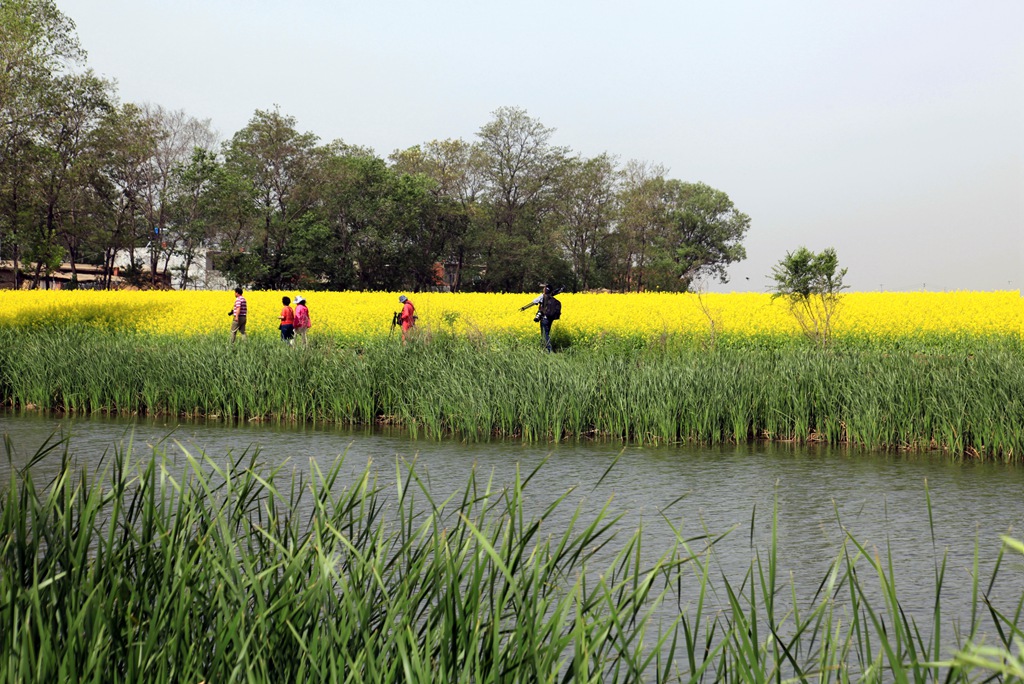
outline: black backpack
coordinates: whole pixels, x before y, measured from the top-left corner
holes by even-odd
[[[549,320],[554,321],[560,319],[561,308],[561,304],[554,296],[548,296],[546,299],[544,314]]]

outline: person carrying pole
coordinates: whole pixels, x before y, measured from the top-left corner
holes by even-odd
[[[533,306],[538,306],[534,320],[540,324],[542,343],[546,351],[550,353],[552,349],[550,334],[552,322],[560,318],[561,304],[554,296],[559,293],[560,289],[550,287],[546,284],[542,284],[542,294],[529,303],[519,309],[523,311]]]

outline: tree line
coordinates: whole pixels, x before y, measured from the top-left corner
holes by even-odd
[[[419,290],[446,287],[456,291],[526,291],[551,281],[569,289],[688,291],[708,277],[726,281],[726,266],[746,257],[742,242],[751,222],[724,192],[704,184],[668,178],[665,167],[603,154],[590,158],[553,143],[554,131],[519,107],[498,108],[471,140],[435,140],[381,157],[369,148],[340,141],[324,142],[277,108],[256,111],[246,126],[219,144],[208,121],[159,106],[119,103],[114,85],[89,70],[72,21],[50,0],[0,0],[0,259],[12,261],[34,287],[61,263],[106,265],[108,274],[119,253],[130,258],[129,271],[154,275],[178,257],[177,287],[191,287],[187,267],[207,249],[216,254],[216,265],[232,282],[256,288]]]

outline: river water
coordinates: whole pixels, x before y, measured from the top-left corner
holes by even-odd
[[[813,593],[838,554],[846,532],[884,557],[891,548],[899,596],[905,608],[925,624],[931,619],[936,563],[949,554],[942,610],[964,617],[969,606],[973,557],[977,543],[983,588],[1000,547],[999,534],[1021,535],[1024,528],[1024,468],[990,463],[954,464],[940,454],[882,454],[848,450],[781,445],[625,447],[607,443],[532,445],[516,441],[474,442],[412,440],[407,433],[255,424],[184,423],[163,419],[74,418],[0,413],[0,433],[8,434],[15,449],[14,466],[24,462],[52,433],[70,435],[70,450],[81,465],[98,464],[103,456],[131,444],[138,454],[160,444],[173,457],[185,449],[223,459],[258,447],[262,463],[307,471],[314,460],[324,470],[341,454],[346,454],[344,472],[354,476],[370,465],[382,480],[394,480],[397,462],[414,460],[436,499],[464,490],[470,468],[502,485],[512,482],[518,466],[524,474],[547,460],[527,489],[528,514],[537,514],[569,489],[573,489],[558,516],[544,522],[555,532],[579,504],[589,516],[610,500],[627,533],[644,525],[646,553],[657,558],[671,540],[669,521],[689,536],[733,530],[716,548],[716,566],[727,576],[739,579],[749,566],[753,548],[765,551],[770,541],[773,506],[777,506],[778,553],[783,578],[793,577],[800,595]],[[1024,563],[1016,556],[1002,566],[994,593],[1011,606],[1024,592]],[[58,456],[35,466],[37,482],[60,463]],[[930,492],[934,542],[925,492]]]

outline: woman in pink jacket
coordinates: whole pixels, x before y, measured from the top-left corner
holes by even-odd
[[[295,299],[296,304],[294,318],[294,331],[300,339],[303,346],[308,346],[308,342],[306,334],[311,325],[308,307],[305,298],[298,294]]]

